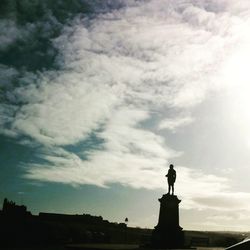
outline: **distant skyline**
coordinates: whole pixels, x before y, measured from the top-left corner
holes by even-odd
[[[157,224],[159,209],[158,199],[168,188],[166,176],[169,164],[174,164],[177,175],[174,191],[182,201],[180,205],[180,224],[184,229],[203,230],[226,230],[249,231],[250,227],[250,153],[250,76],[248,67],[250,55],[250,2],[246,0],[235,1],[195,0],[101,0],[27,1],[7,0],[0,3],[0,120],[0,203],[6,197],[26,206],[31,212],[88,213],[101,216],[111,221],[123,222],[128,216],[130,226],[153,227]]]

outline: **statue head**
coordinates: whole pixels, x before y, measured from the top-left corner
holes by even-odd
[[[172,165],[171,163],[169,167],[171,168],[169,169],[171,169],[175,168],[174,167],[173,163]]]

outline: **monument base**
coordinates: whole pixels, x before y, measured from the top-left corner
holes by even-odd
[[[151,243],[154,248],[182,248],[184,245],[184,233],[179,225],[179,204],[181,201],[174,195],[165,194],[159,199],[160,205],[159,221],[152,234],[152,238]]]
[[[183,248],[184,246],[184,232],[181,230],[166,230],[166,231],[154,229],[152,236],[152,246],[155,248],[172,248],[170,249],[179,248]]]

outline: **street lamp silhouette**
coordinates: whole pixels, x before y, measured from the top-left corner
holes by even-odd
[[[128,220],[129,221],[127,217],[125,219],[125,223],[128,224]]]

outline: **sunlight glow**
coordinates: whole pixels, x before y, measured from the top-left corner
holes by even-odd
[[[249,66],[250,62],[250,47],[248,43],[248,46],[243,46],[235,51],[235,52],[231,57],[225,64],[223,71],[224,80],[226,85],[228,101],[227,99],[228,115],[230,118],[230,122],[235,126],[237,126],[237,131],[243,135],[245,139],[246,146],[250,148],[250,86],[250,70]]]

